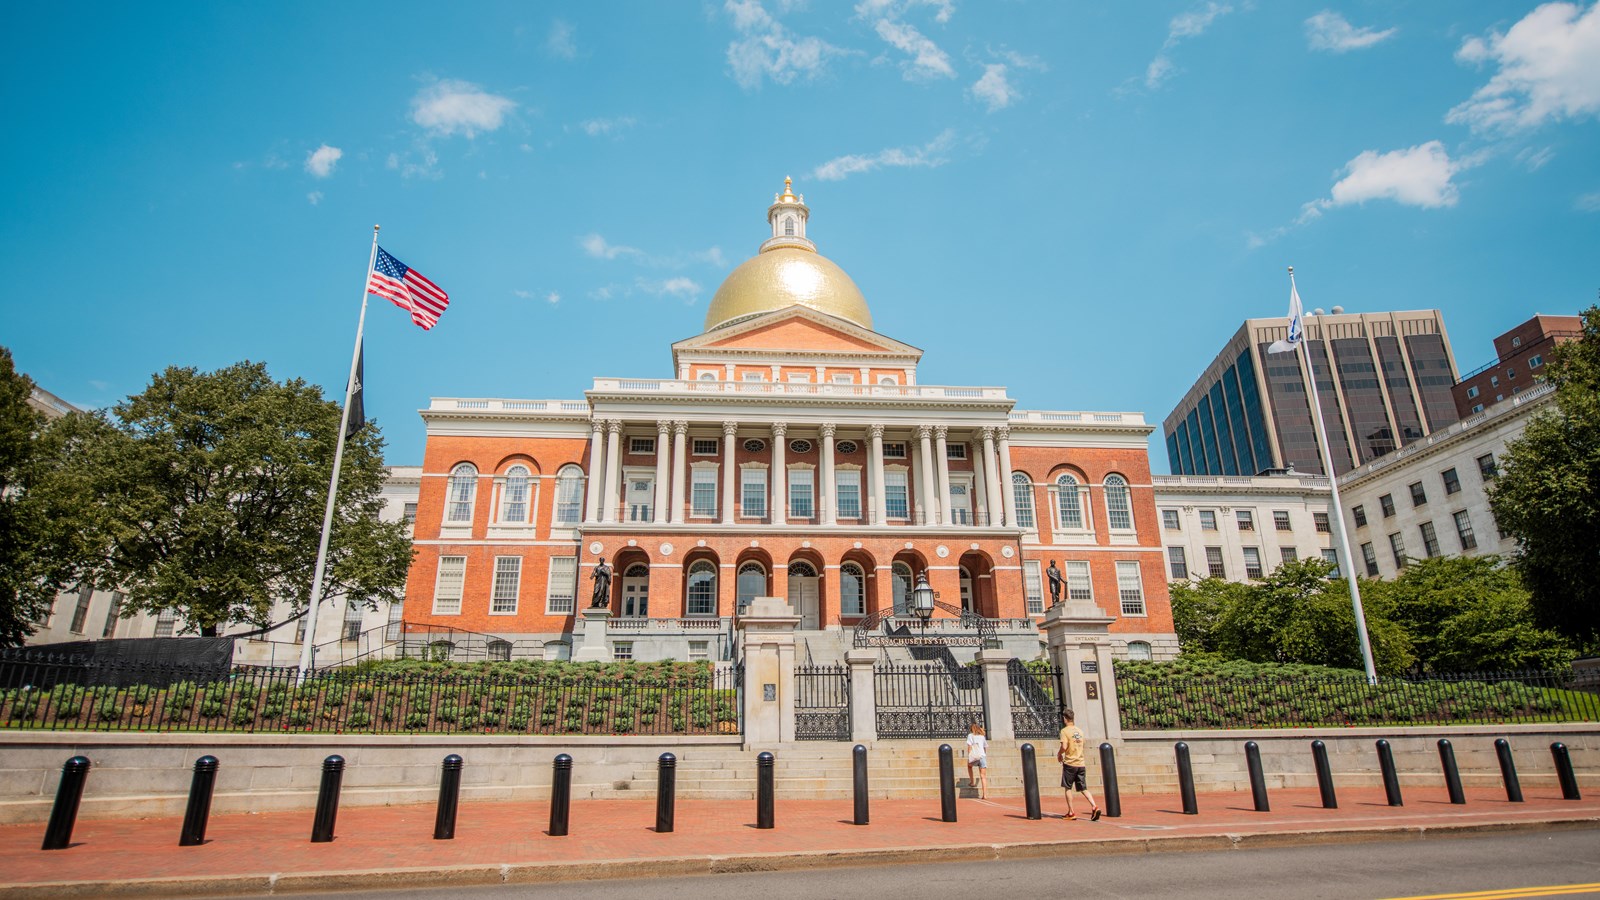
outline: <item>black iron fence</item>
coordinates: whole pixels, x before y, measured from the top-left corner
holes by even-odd
[[[900,665],[880,664],[874,668],[874,688],[876,701],[876,727],[879,738],[958,738],[967,735],[971,724],[987,725],[983,696],[981,671],[971,667],[952,671],[941,665]]]
[[[1373,685],[1360,676],[1297,675],[1255,678],[1220,675],[1169,676],[1140,668],[1119,666],[1116,679],[1123,728],[1132,730],[1377,725],[1530,724],[1600,721],[1600,672],[1551,672],[1531,671],[1434,675],[1426,678],[1386,678]]]
[[[57,730],[414,733],[491,733],[643,735],[739,733],[735,670],[702,663],[654,664],[546,664],[541,671],[389,673],[344,668],[314,672],[298,685],[294,668],[236,668],[225,677],[160,666],[125,667],[111,683],[79,661],[36,662],[8,666],[0,691],[0,728]]]
[[[795,736],[797,740],[845,741],[851,739],[850,708],[850,680],[848,667],[842,665],[800,665],[795,668],[796,719]]]
[[[1053,738],[1058,736],[1062,727],[1061,710],[1065,708],[1062,673],[1061,669],[1050,667],[1030,667],[1014,659],[1009,662],[1007,674],[1013,727],[1017,738]]]

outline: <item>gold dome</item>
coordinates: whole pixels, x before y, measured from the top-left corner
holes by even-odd
[[[774,246],[746,261],[731,272],[711,300],[705,322],[705,331],[757,314],[776,310],[798,304],[846,320],[871,330],[872,319],[865,299],[853,281],[837,264],[813,251],[791,246]]]

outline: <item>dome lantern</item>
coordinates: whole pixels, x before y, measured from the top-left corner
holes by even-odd
[[[775,194],[773,205],[769,207],[767,216],[773,235],[759,247],[761,252],[778,247],[795,247],[813,252],[817,251],[815,245],[806,238],[806,226],[810,209],[805,205],[803,196],[794,194],[792,190],[792,179],[786,176],[783,194]]]

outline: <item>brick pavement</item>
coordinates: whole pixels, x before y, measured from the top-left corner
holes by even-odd
[[[1255,813],[1249,793],[1201,794],[1198,816],[1183,816],[1176,796],[1125,796],[1120,819],[1065,821],[1059,790],[1045,793],[1043,820],[1027,820],[1020,797],[958,801],[958,823],[941,822],[938,797],[922,800],[873,800],[869,826],[854,826],[851,801],[783,801],[776,805],[776,829],[756,830],[754,802],[680,800],[674,833],[656,833],[654,800],[594,800],[573,802],[569,836],[549,837],[547,803],[463,803],[454,841],[434,841],[432,805],[352,808],[339,812],[334,843],[310,844],[311,810],[213,816],[204,846],[178,848],[179,818],[79,820],[68,850],[41,852],[42,824],[0,826],[0,896],[172,896],[202,893],[258,893],[362,886],[456,884],[699,873],[896,862],[905,859],[968,859],[1255,846],[1287,842],[1408,839],[1442,829],[1489,829],[1501,827],[1600,827],[1600,798],[1563,802],[1557,787],[1524,787],[1526,803],[1509,803],[1501,789],[1468,789],[1466,805],[1450,805],[1443,788],[1408,787],[1403,808],[1387,808],[1381,788],[1341,788],[1338,810],[1323,810],[1316,789],[1275,789],[1270,813]]]

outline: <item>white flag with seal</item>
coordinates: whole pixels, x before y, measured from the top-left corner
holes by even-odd
[[[1268,348],[1268,353],[1277,353],[1293,351],[1302,340],[1303,336],[1302,324],[1303,308],[1295,286],[1293,275],[1291,270],[1291,295],[1288,316],[1289,322],[1287,339],[1273,342]]]

